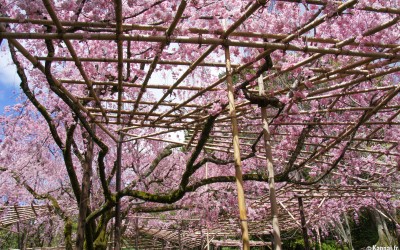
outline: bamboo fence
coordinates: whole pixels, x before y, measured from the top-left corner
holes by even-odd
[[[116,142],[138,140],[150,140],[179,144],[188,148],[194,148],[209,115],[207,111],[216,100],[198,101],[208,95],[225,91],[228,84],[229,108],[224,108],[211,133],[211,138],[203,149],[232,154],[236,161],[236,175],[239,194],[240,220],[233,224],[223,217],[218,227],[211,230],[204,228],[193,230],[168,230],[144,227],[134,232],[154,237],[142,246],[172,242],[176,247],[205,245],[205,235],[215,237],[215,245],[236,244],[220,237],[238,236],[236,228],[241,224],[243,245],[260,244],[250,242],[246,233],[262,232],[269,235],[272,231],[271,220],[278,215],[268,215],[269,221],[251,222],[246,217],[246,205],[253,206],[257,202],[245,201],[242,180],[241,160],[256,149],[254,157],[269,163],[271,172],[274,163],[285,164],[290,162],[273,156],[281,139],[293,136],[282,128],[293,126],[310,126],[325,130],[335,125],[338,130],[335,134],[321,134],[311,133],[305,138],[304,147],[299,149],[296,163],[302,162],[305,169],[312,164],[332,165],[334,156],[331,150],[338,150],[345,141],[355,133],[347,150],[371,155],[378,160],[382,155],[399,157],[397,140],[383,140],[377,135],[386,129],[399,125],[400,104],[393,101],[400,91],[398,82],[384,87],[376,82],[383,77],[399,73],[400,43],[359,42],[359,37],[348,37],[344,39],[310,36],[309,32],[333,17],[355,8],[357,0],[339,1],[335,14],[319,14],[314,16],[305,24],[290,34],[278,34],[244,31],[239,27],[267,2],[259,0],[250,4],[240,17],[223,30],[210,31],[201,27],[193,27],[183,31],[180,22],[191,17],[184,14],[188,1],[181,1],[173,19],[168,26],[130,24],[123,18],[121,1],[115,0],[116,20],[111,22],[79,22],[60,20],[50,0],[42,0],[50,17],[46,20],[32,19],[21,20],[14,17],[0,17],[0,39],[6,39],[38,70],[45,74],[44,62],[50,61],[60,63],[73,62],[80,77],[72,79],[58,78],[56,73],[52,79],[58,88],[105,133]],[[282,121],[273,119],[278,111],[272,109],[264,110],[262,117],[249,102],[236,99],[232,78],[253,67],[262,59],[277,51],[297,53],[304,59],[286,68],[276,64],[262,78],[262,83],[269,83],[306,66],[315,75],[307,80],[301,79],[296,89],[301,90],[308,89],[308,95],[286,106],[283,115],[288,118]],[[271,197],[271,201],[266,197],[258,199],[258,205],[271,202],[277,207],[273,209],[279,216],[279,225],[286,230],[294,228],[300,229],[310,224],[313,216],[304,225],[297,210],[298,198],[306,209],[312,199],[338,199],[350,197],[369,197],[371,192],[398,192],[389,188],[356,186],[323,188],[319,186],[300,187],[289,185],[278,190]],[[116,42],[116,57],[98,57],[80,56],[75,46],[77,41]],[[400,8],[363,6],[356,11],[372,12],[392,17],[388,21],[363,32],[362,37],[366,38],[398,25]],[[174,60],[162,56],[170,44],[185,44],[198,45],[202,53],[194,61]],[[35,40],[42,43],[45,39],[58,40],[66,47],[69,56],[35,54],[26,48],[26,43]],[[36,218],[36,210],[45,209],[41,207],[21,208],[14,206],[0,221],[0,227]],[[117,66],[116,78],[107,81],[92,77],[85,69],[84,64],[106,63]],[[255,59],[243,64],[230,62],[230,51],[232,47],[252,49],[263,49]],[[200,86],[191,83],[190,77],[193,72],[206,68],[216,70],[225,68],[227,74],[208,81],[204,79]],[[162,65],[184,70],[172,83],[155,82],[155,72]],[[151,58],[134,57],[129,49],[137,43],[146,43],[149,47],[158,46],[158,52]],[[357,103],[337,108],[335,104],[358,94],[375,94],[381,97],[368,104]],[[53,26],[53,33],[27,32],[10,32],[6,25]],[[141,83],[127,81],[124,76],[132,65],[145,65],[146,73]],[[319,60],[330,56],[350,58],[347,64],[327,67],[318,65]],[[292,92],[292,87],[280,86],[270,91],[270,96],[281,97]],[[339,117],[345,113],[359,116],[354,121],[330,120],[331,113]],[[386,176],[378,171],[370,175],[370,179],[362,180],[363,186],[373,183]],[[328,102],[332,104],[312,110],[308,106],[315,100]],[[175,140],[166,136],[184,130],[187,134],[185,140]],[[214,52],[221,47],[225,49],[225,62],[217,61]],[[98,90],[114,88],[117,95],[101,96]],[[307,0],[306,5],[325,6],[325,0]],[[76,94],[73,87],[86,86],[87,95]],[[186,97],[171,101],[171,95],[185,91]],[[257,143],[257,138],[265,125],[265,130],[265,142]],[[69,32],[70,28],[90,29],[91,33]],[[316,116],[320,119],[303,121],[298,118],[305,115]],[[151,100],[145,96],[148,91],[162,94]],[[130,89],[138,92],[133,100],[124,93]],[[354,89],[364,82],[376,83],[371,87]],[[278,0],[293,4],[299,4],[305,2],[300,0]],[[391,167],[395,171],[397,167],[395,163],[381,163]],[[291,109],[292,105],[297,105],[301,108],[296,112]],[[356,133],[359,127],[365,128],[366,133]],[[381,148],[370,148],[370,144],[379,145]],[[211,18],[203,15],[200,19],[206,20]],[[333,170],[332,175],[341,175]],[[306,87],[306,81],[313,86]],[[175,34],[185,32],[185,36]],[[316,149],[311,152],[307,147]]]

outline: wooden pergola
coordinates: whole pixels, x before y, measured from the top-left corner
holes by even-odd
[[[238,231],[238,221],[232,219],[231,214],[223,217],[211,227],[205,226],[200,218],[179,218],[139,215],[128,215],[129,222],[122,240],[122,246],[138,249],[204,249],[208,246],[220,247],[225,246],[240,246],[240,241],[234,240],[241,237]],[[374,199],[377,195],[389,193],[395,195],[399,194],[398,188],[365,186],[347,186],[341,187],[326,185],[311,186],[306,188],[289,185],[277,190],[277,196],[282,199],[279,202],[279,221],[286,231],[296,231],[306,230],[316,223],[321,218],[317,215],[323,204],[330,199],[339,199],[346,200],[350,198],[358,198],[362,197]],[[42,217],[55,216],[54,209],[51,205],[36,205],[5,206],[1,208],[0,228],[8,230],[7,226],[29,222],[33,223],[37,219]],[[271,242],[265,241],[265,237],[270,237],[273,229],[270,223],[272,216],[270,211],[263,220],[249,220],[249,234],[259,239],[249,241],[250,246],[266,247],[265,249],[271,249]],[[269,206],[270,202],[268,195],[247,203],[248,206],[253,208]],[[161,228],[147,225],[151,221],[160,221],[158,220],[173,222],[169,227]],[[379,211],[388,219],[392,220],[389,213],[378,206]],[[299,208],[299,198],[303,205]],[[305,215],[304,211],[313,211]],[[318,206],[312,204],[317,200]],[[113,246],[112,241],[108,245]]]
[[[0,17],[0,40],[7,39],[32,65],[34,69],[48,75],[44,62],[51,61],[59,65],[63,63],[74,64],[79,76],[69,79],[57,77],[56,72],[50,76],[53,84],[75,104],[76,110],[85,113],[95,125],[121,146],[125,142],[135,140],[152,140],[179,144],[187,148],[194,148],[211,115],[207,112],[217,100],[209,100],[200,105],[198,101],[211,93],[228,89],[228,102],[216,120],[204,149],[226,153],[234,155],[243,243],[249,245],[248,232],[260,231],[274,234],[275,244],[281,245],[278,222],[286,229],[299,227],[304,229],[305,225],[300,218],[302,213],[294,213],[300,200],[307,206],[307,199],[341,198],[349,196],[366,196],[373,192],[397,192],[389,187],[369,186],[387,175],[378,172],[372,173],[370,179],[358,180],[361,184],[344,188],[323,186],[318,190],[314,184],[308,188],[296,185],[288,185],[275,191],[273,162],[294,164],[290,159],[274,159],[274,149],[278,142],[293,135],[283,129],[270,129],[294,126],[318,127],[323,130],[335,125],[339,130],[334,133],[317,134],[313,133],[306,134],[294,160],[305,170],[313,163],[334,165],[333,151],[346,141],[346,151],[366,153],[377,159],[382,156],[399,156],[397,138],[391,141],[379,139],[378,134],[388,127],[399,126],[400,103],[393,101],[399,94],[400,87],[398,83],[386,84],[376,84],[371,87],[359,88],[361,83],[378,81],[382,78],[400,72],[400,43],[360,42],[360,37],[326,38],[311,36],[310,32],[329,19],[356,8],[357,0],[338,1],[336,12],[325,14],[319,12],[295,31],[289,34],[273,34],[243,30],[241,26],[269,1],[258,0],[251,3],[237,20],[233,20],[222,30],[210,31],[197,26],[181,31],[179,23],[188,17],[184,14],[188,1],[182,0],[171,22],[167,25],[141,25],[124,21],[122,0],[114,0],[116,20],[101,22],[64,21],[59,18],[50,0],[43,0],[49,16],[49,20],[29,19],[21,20],[15,17]],[[257,63],[276,51],[297,53],[304,58],[286,68],[276,64],[263,74],[252,74],[250,81],[258,81],[260,88],[248,87],[249,93],[264,95],[268,91],[269,97],[279,98],[299,90],[309,89],[307,95],[286,106],[285,120],[275,119],[279,114],[277,109],[267,109],[264,105],[261,114],[256,112],[250,100],[235,99],[239,90],[232,79],[249,69],[258,69]],[[273,226],[267,226],[267,221],[247,222],[241,160],[249,155],[266,161],[271,194],[258,200],[259,204],[270,203],[270,214],[266,216]],[[190,233],[169,234],[168,230],[143,227],[138,232],[163,240],[199,246],[205,234],[204,229]],[[361,37],[367,38],[383,30],[399,26],[400,8],[364,6],[356,10],[392,16],[390,20],[364,32]],[[200,57],[192,61],[173,60],[160,56],[172,45],[179,49],[182,44],[199,45]],[[69,56],[59,55],[49,56],[40,51],[28,50],[26,46],[33,40],[42,44],[49,40],[60,40]],[[280,85],[266,90],[268,83],[304,67],[315,73],[310,79],[299,78],[295,86]],[[78,42],[85,42],[88,48],[95,43],[116,43],[116,48],[110,56],[84,55],[78,49]],[[94,79],[84,68],[97,63],[106,63],[117,67],[116,75],[105,81]],[[215,72],[222,68],[226,71],[217,80],[195,84],[190,80],[192,73],[207,67]],[[229,52],[232,47],[247,49],[260,49],[258,56],[244,64],[238,64]],[[159,53],[147,59],[133,56],[129,50],[137,43],[158,46]],[[174,81],[157,82],[156,69],[165,65],[182,72]],[[380,97],[368,103],[356,103],[342,108],[335,105],[342,100],[351,99],[354,94],[374,94]],[[54,27],[51,32],[9,32],[7,25],[18,26],[30,25]],[[349,58],[348,63],[329,67],[314,62],[331,55]],[[129,81],[126,76],[133,65],[139,65],[147,72],[142,82]],[[237,232],[227,233],[238,226],[223,222],[217,230],[208,232],[209,235],[225,234],[238,236]],[[166,136],[180,131],[186,131],[185,140],[174,140]],[[331,105],[310,109],[312,101],[324,101]],[[222,47],[225,54],[224,62],[218,61],[215,52]],[[308,5],[324,6],[325,2],[321,0],[305,0]],[[170,96],[179,91],[185,91],[185,97],[174,101]],[[359,119],[349,121],[339,116],[348,112]],[[86,86],[87,95],[78,94],[73,91],[81,86]],[[117,171],[117,192],[121,190],[121,170]],[[398,167],[395,163],[382,162],[382,166],[391,166],[394,174]],[[295,5],[304,2],[300,0],[277,0]],[[119,231],[120,219],[117,205],[116,231]],[[1,221],[0,225],[13,222],[15,215],[9,215],[9,222]],[[303,115],[314,115],[315,119],[301,120]],[[301,107],[297,112],[292,111],[290,106],[295,104]],[[114,91],[111,95],[104,96],[100,90]],[[75,28],[90,30],[90,32],[74,32]],[[362,133],[356,133],[360,127],[368,128]],[[115,241],[119,242],[121,235],[117,232]],[[285,202],[277,201],[276,197],[284,198]],[[336,114],[333,121],[328,114]],[[372,149],[369,144],[381,146]],[[261,134],[265,139],[259,143]],[[331,174],[341,175],[333,170]],[[251,128],[245,124],[252,122]],[[307,146],[316,150],[307,150]]]

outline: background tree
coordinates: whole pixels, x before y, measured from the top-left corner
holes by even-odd
[[[334,188],[358,187],[371,196],[330,199],[313,199],[306,209],[313,223],[313,229],[327,234],[331,223],[343,223],[349,210],[382,206],[387,214],[394,215],[397,202],[390,192],[374,192],[380,187],[391,189],[398,180],[398,143],[394,140],[399,134],[398,118],[399,88],[394,84],[398,79],[397,54],[398,30],[397,15],[379,8],[397,8],[395,1],[351,1],[340,4],[330,0],[316,5],[305,2],[273,1],[268,3],[270,10],[264,10],[266,1],[145,1],[131,1],[111,3],[103,1],[13,1],[2,0],[0,4],[3,16],[0,37],[9,39],[9,49],[21,80],[20,86],[24,97],[1,118],[2,148],[0,155],[3,198],[2,203],[51,203],[58,217],[55,235],[63,235],[66,248],[105,249],[111,235],[115,204],[120,199],[127,235],[130,214],[167,211],[183,218],[195,214],[207,219],[208,225],[222,217],[237,217],[234,162],[229,139],[231,135],[225,86],[217,84],[227,80],[222,69],[208,67],[194,68],[186,64],[176,67],[158,61],[204,61],[203,54],[215,44],[202,44],[215,38],[234,44],[236,37],[224,37],[223,31],[243,18],[236,31],[249,33],[238,41],[253,45],[248,47],[230,46],[236,84],[234,93],[238,107],[239,128],[243,137],[250,138],[249,143],[241,143],[245,188],[250,199],[248,213],[250,220],[268,220],[269,206],[257,206],[255,202],[268,193],[263,144],[260,140],[260,109],[255,104],[268,102],[277,189],[283,192],[288,186],[316,190],[320,184]],[[122,191],[116,191],[117,136],[126,141],[122,145]],[[256,96],[255,81],[262,75],[268,93]],[[218,60],[224,56],[224,50],[216,45],[206,60]],[[114,26],[122,22],[132,25],[123,32]],[[64,22],[83,22],[79,25],[58,25],[55,17]],[[42,39],[13,40],[19,36],[37,36]],[[115,33],[134,37],[122,41]],[[93,62],[75,60],[78,58],[98,58]],[[187,128],[188,116],[192,116],[194,126]],[[187,140],[178,132],[183,126],[186,130]],[[186,36],[197,39],[195,43],[185,42]],[[166,27],[172,27],[175,22],[176,28],[171,35]],[[213,92],[201,90],[215,84]],[[121,122],[131,127],[126,134]],[[117,60],[122,53],[126,63]],[[166,131],[172,123],[176,130]],[[161,129],[153,125],[158,123],[166,128]],[[184,82],[181,88],[170,88]],[[142,25],[139,31],[134,29],[135,25]],[[183,102],[190,104],[179,109]],[[68,35],[82,38],[69,39]],[[290,190],[286,195],[295,196]],[[127,100],[122,106],[120,99]]]

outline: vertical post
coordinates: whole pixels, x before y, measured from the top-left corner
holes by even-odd
[[[242,236],[243,249],[248,250],[250,249],[246,208],[245,201],[243,184],[242,173],[242,166],[240,153],[237,120],[236,113],[234,97],[234,91],[232,79],[232,71],[231,66],[229,46],[225,46],[226,73],[227,78],[229,106],[229,115],[231,118],[232,129],[233,139],[234,157],[235,167],[235,173],[238,195],[238,201],[240,216],[240,220]]]
[[[208,227],[207,222],[206,225],[206,249],[209,250],[210,250],[209,238]],[[208,176],[208,164],[206,161],[205,168],[205,173],[206,177],[205,177],[207,180]],[[208,196],[208,183],[206,186],[207,194]],[[208,209],[208,202],[207,204],[207,211]]]
[[[201,234],[200,243],[200,248],[201,250],[205,248],[204,246],[203,248],[204,242],[204,236],[202,231],[202,227],[200,225],[200,236]]]
[[[179,228],[178,233],[179,248],[179,250],[182,250],[183,249],[181,235],[181,228]]]
[[[207,229],[206,234],[206,238],[207,244],[206,242],[207,246],[207,250],[210,250],[210,242],[209,238],[208,227],[205,229]]]
[[[302,198],[299,195],[298,199],[299,207],[301,222],[303,236],[305,248],[305,250],[310,250],[310,248],[308,238],[306,223]]]
[[[115,219],[115,234],[114,239],[115,241],[114,246],[115,250],[120,250],[121,248],[121,216],[120,212],[121,208],[120,202],[120,198],[117,198],[115,212],[116,212]],[[117,159],[116,180],[116,191],[117,193],[121,191],[121,175],[122,155],[122,144],[123,136],[124,135],[120,134],[118,143],[117,144]]]
[[[139,248],[139,227],[138,222],[139,218],[137,217],[136,216],[135,225],[135,229],[136,233],[135,238],[135,250],[138,250]]]
[[[273,249],[280,250],[282,249],[282,245],[281,241],[279,224],[278,217],[278,207],[276,197],[274,174],[273,160],[271,147],[270,142],[270,134],[267,115],[267,107],[261,107],[262,123],[264,144],[266,153],[267,169],[268,175],[269,191],[269,195],[271,207],[272,223],[272,230],[274,245]],[[258,79],[259,93],[261,96],[265,94],[263,79],[262,75]]]
[[[18,238],[17,236],[18,244],[18,248],[21,249],[22,249],[21,235],[20,226],[20,221],[19,223],[20,219],[19,213],[17,207],[17,206],[18,205],[14,204],[14,209],[17,216],[18,222],[17,221],[17,226]]]
[[[318,226],[316,230],[317,234],[317,240],[319,248],[319,250],[322,250],[321,241],[320,230]]]

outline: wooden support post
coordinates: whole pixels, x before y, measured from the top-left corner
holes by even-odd
[[[207,250],[210,250],[210,243],[208,229],[208,225],[207,227],[206,236],[207,244],[206,242],[207,246]]]
[[[303,237],[304,240],[305,250],[310,250],[310,248],[307,231],[306,222],[304,211],[303,202],[301,197],[298,197],[299,208],[301,221]]]
[[[235,167],[235,173],[238,195],[238,201],[240,216],[240,220],[242,236],[242,242],[244,250],[250,250],[247,217],[244,192],[242,174],[242,166],[240,152],[239,143],[239,139],[236,112],[234,97],[234,90],[232,78],[232,71],[231,66],[229,46],[225,46],[226,73],[227,78],[226,79],[228,87],[229,111],[229,115],[231,118],[232,129],[233,139],[234,157]]]
[[[138,250],[139,248],[139,227],[138,222],[139,218],[137,217],[136,216],[135,223],[135,229],[136,233],[135,238],[135,250]]]
[[[17,225],[18,239],[17,237],[18,244],[18,248],[21,249],[22,249],[21,235],[20,226],[20,218],[19,213],[17,209],[17,205],[15,203],[14,205],[14,209],[18,220]]]
[[[116,206],[115,211],[116,209],[115,222],[115,234],[114,241],[115,239],[114,248],[116,250],[120,250],[121,248],[121,216],[120,211],[121,209],[120,200],[121,199],[117,198]],[[122,154],[122,147],[123,135],[124,134],[120,133],[119,140],[117,144],[117,159],[116,180],[116,191],[117,193],[121,191],[121,174]]]
[[[178,231],[178,236],[179,246],[179,250],[182,250],[183,249],[181,235],[181,227]]]
[[[319,248],[319,250],[322,250],[321,241],[321,239],[320,230],[318,226],[316,229],[317,236],[317,240]]]
[[[204,246],[204,234],[203,236],[202,231],[199,232],[201,232],[200,245],[200,249],[204,249],[203,244]]]
[[[281,241],[279,224],[278,217],[278,207],[276,197],[274,175],[273,160],[271,147],[270,142],[270,134],[267,115],[267,107],[261,107],[262,122],[263,130],[263,136],[265,148],[266,156],[268,177],[269,189],[269,195],[271,207],[272,222],[273,232],[272,230],[274,245],[273,249],[278,250],[282,250],[282,245]],[[259,93],[261,96],[265,94],[263,79],[262,75],[258,79]]]
[[[208,227],[206,223],[206,249],[209,250],[210,250],[209,238]],[[206,161],[205,168],[205,175],[206,175],[205,177],[207,180],[208,176],[208,164]],[[207,194],[208,192],[208,183],[206,186]],[[207,209],[209,209],[208,204],[207,202]]]

